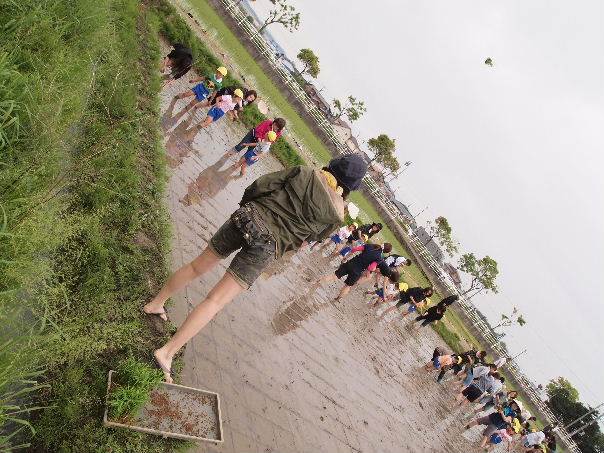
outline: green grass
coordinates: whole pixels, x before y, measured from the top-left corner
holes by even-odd
[[[135,415],[149,400],[151,391],[158,386],[163,379],[161,371],[131,357],[118,364],[116,372],[112,377],[112,387],[109,394],[107,402],[109,409],[109,416],[114,420]]]
[[[331,158],[331,154],[323,143],[312,131],[269,77],[241,43],[237,37],[223,21],[210,4],[205,0],[190,0],[189,2],[197,14],[198,18],[209,28],[217,32],[217,39],[222,47],[233,57],[242,72],[255,81],[252,88],[257,89],[268,102],[276,107],[288,121],[288,128],[300,139],[303,144],[316,158],[320,162],[326,162]]]
[[[1,345],[10,337],[13,342],[0,350],[0,412],[1,434],[17,427],[6,418],[8,404],[17,405],[26,428],[12,438],[0,437],[0,450],[31,443],[31,451],[74,452],[169,452],[184,444],[124,430],[108,430],[101,425],[108,371],[130,356],[150,363],[150,352],[167,338],[168,333],[155,327],[141,315],[141,306],[158,289],[166,274],[169,231],[162,202],[165,179],[164,152],[160,145],[158,93],[160,88],[158,24],[138,0],[0,0],[0,256],[0,297]],[[15,395],[15,389],[28,391]]]

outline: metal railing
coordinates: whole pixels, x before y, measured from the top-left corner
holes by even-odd
[[[255,25],[249,21],[247,14],[242,10],[238,2],[231,0],[220,0],[225,9],[282,80],[289,90],[304,107],[307,112],[340,153],[347,154],[354,152],[344,143],[335,131],[333,126],[322,111],[318,108],[293,75],[282,66],[276,56],[275,51],[259,32]],[[450,278],[420,240],[415,235],[409,235],[408,239],[418,255],[421,257],[451,294],[457,294],[459,298],[458,305],[468,319],[472,322],[472,326],[481,332],[483,338],[491,348],[505,357],[508,353],[502,348],[499,340],[495,335],[491,326],[479,315],[477,310],[463,294],[459,291]],[[551,424],[562,426],[546,404],[542,400],[534,385],[519,368],[516,361],[508,358],[507,367],[508,372],[522,385],[525,393],[533,404],[547,420]],[[371,175],[367,175],[364,179],[365,186],[382,208],[386,212],[396,221],[407,221],[380,185]],[[574,453],[581,453],[579,448],[564,429],[557,429],[557,434],[568,450]]]

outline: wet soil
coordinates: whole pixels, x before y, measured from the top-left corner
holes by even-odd
[[[411,320],[377,319],[385,307],[375,310],[369,307],[365,293],[369,286],[355,288],[343,302],[334,301],[341,282],[319,287],[314,283],[321,277],[336,270],[338,259],[331,261],[320,252],[306,249],[273,262],[251,288],[228,305],[186,346],[182,383],[192,387],[209,389],[220,394],[225,442],[217,447],[201,445],[191,451],[308,453],[313,452],[388,452],[449,453],[478,451],[476,443],[478,428],[464,433],[463,427],[470,416],[454,407],[454,388],[451,381],[436,384],[434,374],[422,370],[436,346],[444,346],[442,340],[430,329],[410,329]],[[251,167],[243,178],[235,178],[229,168],[235,160],[224,156],[246,133],[246,128],[225,118],[198,133],[193,141],[186,142],[181,136],[187,128],[206,117],[203,109],[192,115],[180,115],[186,101],[173,102],[173,96],[191,87],[182,79],[162,92],[163,125],[168,158],[172,164],[167,198],[174,229],[171,258],[173,270],[191,261],[204,249],[212,235],[237,207],[245,188],[263,174],[283,168],[271,155]],[[179,325],[222,276],[230,261],[230,257],[174,297],[168,313],[172,322]]]

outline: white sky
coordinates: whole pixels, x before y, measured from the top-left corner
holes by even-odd
[[[420,222],[441,215],[448,218],[463,250],[490,255],[500,263],[500,295],[478,299],[478,307],[494,321],[516,304],[529,322],[524,328],[510,328],[505,339],[512,352],[529,351],[518,362],[538,382],[563,374],[577,386],[584,400],[593,403],[604,400],[604,364],[592,356],[595,349],[598,355],[604,340],[601,287],[602,257],[604,253],[604,184],[601,174],[604,161],[604,5],[601,0],[571,2],[559,0],[505,1],[434,0],[430,2],[387,0],[373,3],[359,0],[290,1],[301,13],[301,28],[293,34],[275,25],[268,28],[292,59],[304,46],[313,49],[320,58],[321,72],[317,85],[328,99],[353,95],[365,100],[369,112],[353,126],[361,141],[383,132],[396,139],[400,161],[414,161],[399,182],[399,200],[410,204],[414,214],[429,205]],[[252,4],[262,19],[272,5],[266,0],[259,0]],[[487,57],[493,57],[494,68],[482,64]]]

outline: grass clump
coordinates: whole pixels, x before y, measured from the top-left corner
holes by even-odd
[[[163,378],[162,373],[157,369],[152,367],[131,357],[118,365],[116,372],[112,377],[112,383],[113,385],[108,397],[107,404],[109,408],[109,416],[113,419],[119,419],[135,415],[149,400],[150,392],[159,385]]]

